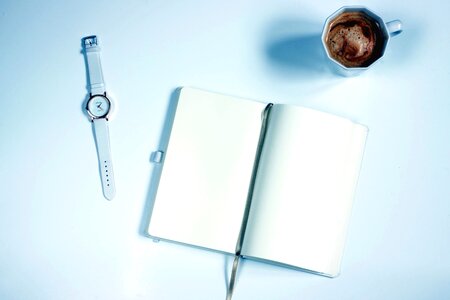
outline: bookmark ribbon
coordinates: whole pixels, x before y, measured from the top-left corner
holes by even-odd
[[[262,114],[262,122],[258,145],[257,151],[253,168],[251,180],[249,187],[246,204],[241,225],[240,231],[237,242],[235,252],[235,256],[229,283],[228,288],[226,300],[231,300],[236,282],[237,273],[240,257],[241,259],[241,252],[243,245],[245,233],[249,217],[250,209],[253,196],[253,192],[260,159],[261,158],[262,146],[263,146],[267,130],[268,121],[273,104],[269,103],[264,110]]]
[[[236,277],[239,263],[240,259],[240,255],[236,254],[234,259],[232,269],[229,283],[228,288],[226,300],[231,300],[233,295],[234,289],[236,282]]]

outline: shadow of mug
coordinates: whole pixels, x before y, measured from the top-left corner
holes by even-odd
[[[323,50],[321,39],[323,24],[313,23],[306,21],[293,19],[277,20],[267,31],[265,50],[269,65],[272,69],[280,75],[288,77],[301,77],[308,81],[328,74],[332,75],[327,66],[326,56]]]
[[[287,38],[274,43],[268,47],[267,52],[269,57],[274,61],[285,67],[293,70],[309,72],[311,71],[315,72],[319,72],[323,71],[323,64],[324,58],[323,53],[321,50],[321,45],[320,34],[312,34],[310,35],[291,37]]]

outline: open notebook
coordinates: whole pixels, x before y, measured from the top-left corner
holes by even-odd
[[[238,249],[241,256],[299,268],[332,277],[339,273],[340,265],[353,198],[363,154],[367,132],[367,128],[344,118],[306,108],[289,105],[261,103],[190,88],[181,88],[173,125],[148,230],[149,235],[155,238],[175,241],[228,253],[235,254]]]

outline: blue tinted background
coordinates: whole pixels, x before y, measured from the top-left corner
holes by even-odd
[[[225,299],[226,274],[232,262],[230,257],[170,243],[155,243],[142,235],[150,201],[153,166],[150,162],[150,153],[158,148],[172,92],[176,87],[186,85],[259,100],[298,104],[347,117],[367,125],[370,130],[354,206],[341,276],[331,279],[246,260],[240,270],[234,299],[450,299],[450,68],[449,1],[354,1],[372,9],[388,21],[399,17],[404,23],[404,32],[392,39],[384,60],[357,78],[334,77],[325,67],[318,37],[325,18],[347,2],[337,1],[211,1],[17,1],[3,0],[0,4],[0,246],[0,299]],[[79,39],[90,34],[97,34],[101,43],[103,68],[108,90],[118,105],[117,115],[110,123],[111,142],[118,196],[110,203],[102,197],[91,125],[81,108],[86,95],[86,77]]]

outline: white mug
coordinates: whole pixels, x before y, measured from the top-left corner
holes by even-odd
[[[344,76],[354,76],[371,67],[376,62],[380,60],[384,55],[386,48],[389,43],[391,37],[401,32],[402,30],[402,22],[399,20],[394,20],[386,23],[376,14],[367,8],[362,6],[344,6],[328,17],[325,22],[322,34],[322,43],[329,62],[333,71]],[[382,43],[377,45],[379,49],[371,58],[366,65],[354,66],[345,65],[331,54],[327,44],[327,38],[329,33],[332,29],[331,26],[335,20],[343,15],[345,13],[359,13],[376,25],[373,29],[376,29],[380,39],[375,41],[375,43]]]

